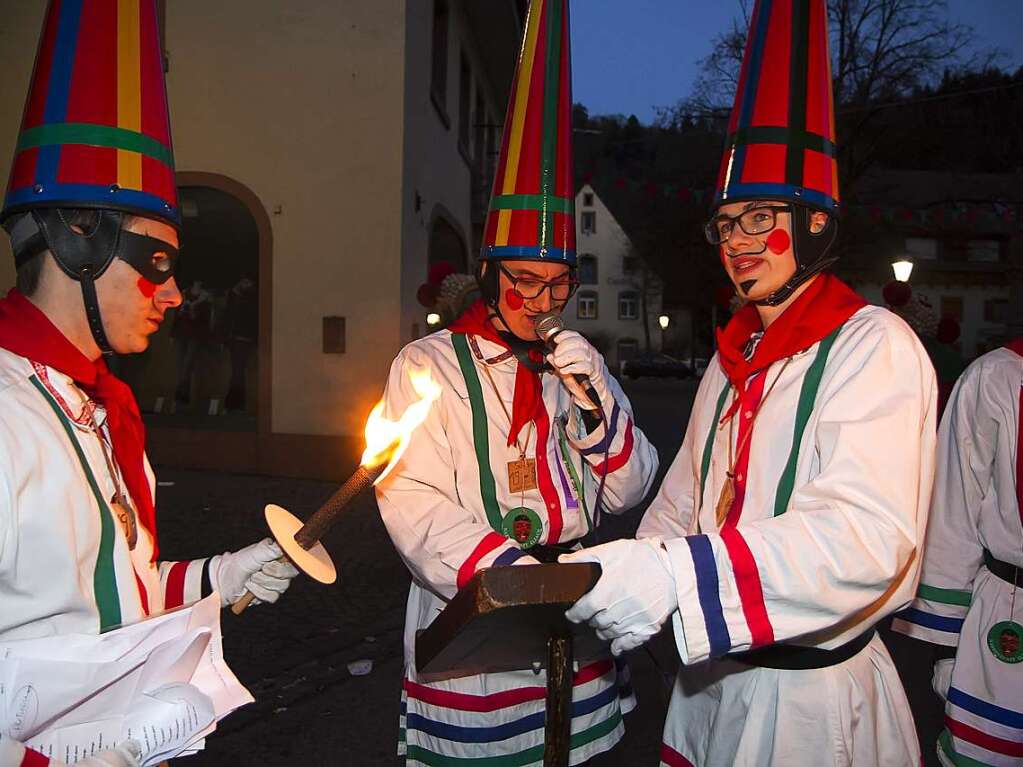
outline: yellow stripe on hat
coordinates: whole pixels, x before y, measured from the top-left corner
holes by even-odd
[[[525,117],[528,106],[528,99],[536,49],[540,19],[543,12],[544,0],[535,0],[530,7],[527,23],[527,31],[520,57],[520,68],[518,73],[512,118],[508,123],[510,133],[501,194],[514,194],[515,192]],[[497,228],[495,236],[495,246],[502,246],[508,244],[512,210],[502,209],[499,213]]]
[[[141,122],[140,9],[138,0],[117,0],[117,127],[141,133]],[[140,153],[117,149],[117,175],[119,187],[130,189],[142,189],[142,157]]]

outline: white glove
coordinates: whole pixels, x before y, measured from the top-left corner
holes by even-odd
[[[220,593],[222,606],[232,605],[249,590],[255,597],[252,603],[275,602],[288,587],[292,578],[298,575],[298,569],[288,561],[277,561],[284,553],[272,539],[268,538],[233,553],[227,553],[211,558],[209,570],[211,587]]]
[[[560,556],[558,562],[595,562],[601,564],[602,574],[595,587],[566,612],[567,619],[575,623],[588,622],[602,639],[611,640],[611,651],[616,656],[640,646],[657,633],[664,622],[678,607],[676,587],[667,553],[658,537],[636,540],[620,540]]]
[[[932,677],[932,688],[943,700],[947,700],[948,693],[950,686],[952,673],[955,662],[955,658],[947,658],[936,661],[934,665]]]
[[[76,767],[140,767],[141,749],[136,741],[129,739],[119,744],[115,749],[102,751],[75,763]],[[50,760],[49,765],[63,764]]]
[[[607,385],[608,372],[603,357],[579,332],[564,330],[556,334],[554,351],[547,355],[547,359],[556,370],[564,384],[580,407],[587,410],[597,409],[573,375],[584,375],[588,378],[602,405],[607,405],[611,400]]]
[[[140,753],[138,760],[141,764],[173,757],[195,740],[197,736],[213,722],[215,715],[213,701],[195,686],[187,683],[169,683],[144,694],[137,700],[122,727],[122,735],[130,739],[123,743],[133,743],[139,747]]]

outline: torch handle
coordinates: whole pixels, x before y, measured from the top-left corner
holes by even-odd
[[[310,550],[334,523],[342,510],[361,492],[372,485],[380,475],[386,466],[370,469],[360,466],[353,474],[303,525],[295,534],[294,539],[303,549]]]
[[[239,615],[248,607],[255,597],[255,595],[247,589],[244,594],[236,601],[231,605],[231,610],[235,615]],[[281,555],[276,561],[289,564],[290,560],[286,555]]]

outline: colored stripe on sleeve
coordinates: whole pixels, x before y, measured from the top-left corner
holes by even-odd
[[[690,761],[666,744],[662,744],[660,754],[660,763],[669,767],[695,767]]]
[[[746,541],[735,527],[725,527],[719,532],[731,562],[744,615],[751,633],[752,648],[774,642],[774,632],[766,609],[758,567]]]
[[[610,457],[606,462],[602,462],[593,467],[594,473],[600,476],[609,473],[613,473],[625,465],[631,456],[634,443],[633,423],[631,417],[627,422],[625,432],[623,438],[623,444],[621,452],[616,455]]]
[[[580,451],[584,455],[603,454],[616,436],[620,410],[620,405],[615,401],[609,421],[607,425],[607,431],[603,439],[596,444]]]
[[[944,729],[939,736],[938,743],[941,750],[952,764],[956,767],[994,767],[992,764],[974,759],[963,755],[956,752],[952,743],[951,737],[948,730]]]
[[[940,588],[931,586],[921,583],[918,588],[917,592],[917,596],[924,599],[950,605],[969,607],[972,600],[972,593],[967,590]]]
[[[457,578],[457,588],[462,589],[476,573],[477,566],[481,559],[494,550],[505,543],[508,539],[504,536],[494,532],[489,532],[477,545],[458,571]]]
[[[48,767],[50,764],[50,759],[38,752],[25,747],[25,752],[20,763],[20,767]]]
[[[712,545],[706,535],[693,535],[685,537],[691,552],[697,579],[697,589],[699,602],[703,613],[710,646],[710,656],[717,657],[726,654],[731,648],[731,642],[720,599],[718,573]]]
[[[998,724],[1023,730],[1023,713],[1014,711],[979,699],[954,687],[950,687],[947,698],[948,702],[976,715],[990,720]]]
[[[168,609],[181,606],[184,602],[185,580],[189,563],[188,561],[176,562],[171,566],[166,579],[165,596],[165,607]]]
[[[510,565],[519,559],[527,555],[526,551],[516,548],[509,548],[498,556],[494,561],[492,566],[498,567]]]
[[[896,617],[921,626],[951,633],[960,633],[965,619],[941,616],[925,612],[916,608],[907,608],[896,613]]]
[[[978,729],[957,721],[946,714],[945,723],[948,730],[954,737],[998,754],[1014,757],[1023,757],[1023,742],[1010,740],[993,736]]]

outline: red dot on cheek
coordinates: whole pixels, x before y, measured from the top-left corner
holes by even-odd
[[[507,289],[505,295],[505,301],[509,308],[513,310],[521,309],[524,303],[524,300],[520,293],[513,289]]]
[[[767,237],[766,244],[771,252],[776,255],[780,255],[788,250],[791,244],[791,239],[788,233],[784,230],[776,229]]]
[[[152,298],[157,289],[157,285],[143,277],[139,277],[137,281],[137,288],[144,297],[148,298]]]

